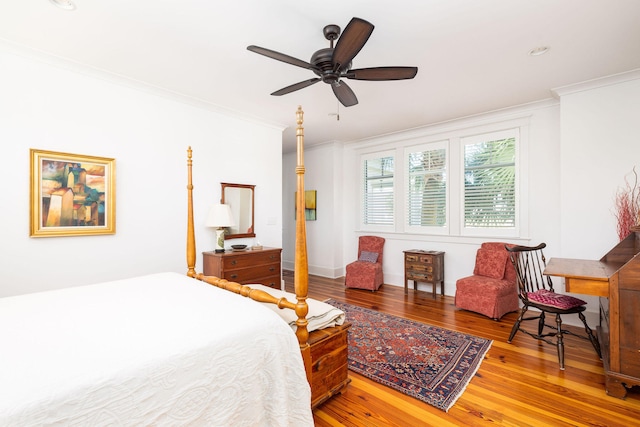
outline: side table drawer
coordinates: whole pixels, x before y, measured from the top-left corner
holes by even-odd
[[[415,254],[406,254],[406,261],[409,262],[416,262],[428,264],[432,264],[433,262],[433,256],[431,255]]]
[[[422,273],[416,272],[407,272],[407,279],[409,280],[413,280],[421,282],[427,282],[431,283],[435,280],[433,274]]]
[[[406,268],[408,273],[418,273],[423,272],[432,273],[433,271],[433,265],[431,264],[407,264]]]

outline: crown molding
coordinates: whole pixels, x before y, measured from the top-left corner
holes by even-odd
[[[559,98],[571,94],[603,87],[627,82],[630,81],[640,79],[640,68],[612,75],[577,83],[556,88],[551,90],[555,97]]]

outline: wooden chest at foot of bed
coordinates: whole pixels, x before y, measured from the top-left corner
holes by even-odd
[[[347,333],[352,324],[346,322],[342,325],[315,331],[310,334],[309,341],[311,350],[312,370],[311,376],[312,408],[314,408],[336,394],[340,393],[349,382],[348,373],[348,342]]]

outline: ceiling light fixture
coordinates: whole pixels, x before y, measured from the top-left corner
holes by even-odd
[[[72,0],[50,0],[50,2],[60,8],[71,11],[76,9],[76,7]]]
[[[550,47],[548,46],[540,46],[542,47],[537,47],[530,50],[529,53],[530,56],[538,56],[542,55],[546,53],[550,50]]]

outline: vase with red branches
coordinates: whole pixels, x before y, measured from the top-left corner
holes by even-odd
[[[634,167],[632,171],[633,177],[633,182],[625,176],[625,185],[616,191],[615,206],[615,214],[617,221],[617,233],[620,241],[627,237],[631,232],[639,229],[640,223],[640,187],[638,187],[638,176]]]

